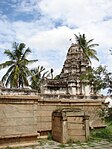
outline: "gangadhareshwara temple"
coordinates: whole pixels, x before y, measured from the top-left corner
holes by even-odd
[[[105,96],[95,95],[93,89],[92,85],[86,85],[85,87],[85,82],[80,79],[80,76],[84,74],[89,67],[90,67],[88,59],[84,55],[83,50],[76,45],[77,44],[72,44],[68,50],[67,54],[59,79],[45,79],[45,80],[41,87],[41,93],[39,93],[35,90],[22,88],[21,89],[15,88],[5,88],[1,82],[0,85],[0,143],[1,147],[2,145],[7,147],[11,144],[25,142],[31,142],[46,135],[50,132],[54,135],[55,140],[60,141],[65,143],[69,139],[66,137],[71,135],[77,139],[81,140],[85,140],[89,135],[89,129],[92,129],[101,127],[105,127],[105,124],[101,117],[98,114],[98,112],[105,108]],[[67,131],[71,125],[72,120],[74,124],[73,129],[70,129],[70,131]],[[55,131],[58,125],[60,133]],[[63,140],[58,140],[60,136]],[[80,127],[85,129],[86,130],[80,129]],[[76,135],[73,134],[78,134],[78,138]],[[54,116],[52,115],[54,111]],[[81,126],[84,125],[84,127]]]
[[[80,79],[80,76],[84,74],[86,71],[88,67],[90,67],[88,59],[85,56],[82,49],[76,44],[73,44],[72,42],[72,44],[68,50],[65,62],[64,63],[62,70],[59,76],[60,76],[58,80],[56,79],[49,79],[45,80],[43,84],[41,89],[42,93],[59,94],[63,94],[80,95],[88,95],[93,94],[93,89],[92,85],[85,85],[85,82]]]

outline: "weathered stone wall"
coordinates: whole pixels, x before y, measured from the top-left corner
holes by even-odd
[[[1,87],[0,85],[0,95],[38,95],[38,94],[37,90],[34,90],[26,88],[20,88],[22,89],[18,88],[9,88]]]
[[[6,136],[27,135],[34,134],[38,132],[47,131],[51,130],[51,126],[52,112],[57,109],[64,108],[80,108],[86,112],[90,115],[90,125],[93,127],[98,127],[103,125],[103,123],[101,123],[101,119],[99,119],[98,114],[96,114],[100,108],[104,105],[103,102],[105,101],[98,99],[96,100],[92,99],[90,100],[88,96],[86,99],[74,99],[78,97],[74,96],[68,99],[68,96],[54,95],[37,95],[31,96],[21,95],[17,96],[7,95],[0,95],[0,135],[2,138]]]

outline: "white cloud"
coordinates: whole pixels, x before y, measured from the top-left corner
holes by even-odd
[[[92,22],[93,23],[95,23],[102,20],[102,19],[108,15],[111,15],[112,11],[111,6],[112,8],[112,2],[109,0],[106,1],[106,3],[105,5],[105,0],[101,0],[97,1],[91,0],[92,1],[88,0],[68,0],[70,1],[60,0],[42,0],[39,5],[43,14],[47,15],[53,19],[59,19],[63,20],[64,23],[70,26],[80,26],[88,24]]]
[[[60,27],[56,28],[46,31],[42,31],[38,33],[37,34],[32,36],[31,38],[27,39],[27,44],[28,42],[30,46],[34,48],[38,47],[37,50],[46,51],[51,50],[59,52],[60,51],[67,50],[65,49],[69,46],[68,45],[69,40],[73,34],[72,30],[69,28],[65,26]]]
[[[104,64],[108,65],[108,69],[112,71],[112,56],[110,55],[108,50],[112,47],[112,30],[111,32],[112,24],[112,1],[108,0],[71,0],[67,1],[63,0],[43,0],[39,1],[35,0],[20,0],[17,6],[15,3],[16,13],[22,12],[25,13],[30,12],[35,14],[39,12],[42,16],[33,20],[29,22],[20,20],[12,21],[5,15],[1,15],[0,26],[0,61],[4,61],[6,58],[3,54],[3,49],[7,48],[11,49],[12,42],[16,41],[17,42],[25,42],[27,46],[29,46],[32,50],[32,54],[30,58],[33,59],[38,58],[39,62],[31,66],[34,67],[38,65],[42,65],[48,69],[54,68],[56,74],[60,72],[65,59],[67,50],[70,45],[70,37],[74,43],[74,33],[85,33],[88,39],[95,38],[94,42],[100,44],[97,50],[99,59],[100,57],[100,62],[93,61],[93,66],[97,66],[100,64]],[[14,4],[17,0],[13,0]]]

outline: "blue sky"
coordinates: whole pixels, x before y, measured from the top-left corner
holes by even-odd
[[[65,0],[7,0],[0,0],[0,62],[4,62],[7,58],[3,53],[5,49],[12,49],[12,43],[16,41],[18,43],[22,42],[26,43],[26,46],[31,48],[33,54],[29,55],[30,60],[35,58],[39,60],[39,61],[31,66],[29,67],[37,67],[38,65],[42,65],[48,70],[54,67],[54,73],[56,74],[60,73],[62,67],[66,56],[67,51],[71,44],[69,40],[71,38],[73,43],[75,42],[74,38],[74,34],[78,34],[80,32],[81,34],[85,33],[88,39],[95,38],[94,42],[99,44],[99,47],[96,48],[100,62],[93,61],[93,66],[97,66],[101,64],[103,65],[107,65],[109,71],[112,71],[112,57],[109,52],[112,47],[112,1],[108,0]],[[5,71],[6,70],[0,70],[0,79]]]

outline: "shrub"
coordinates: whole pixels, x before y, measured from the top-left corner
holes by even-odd
[[[92,137],[97,138],[106,139],[112,141],[112,133],[110,129],[108,128],[105,128],[97,130],[94,131],[93,129],[92,136]]]
[[[46,139],[50,140],[54,139],[53,138],[51,133],[49,131],[48,133],[48,138]]]
[[[98,112],[99,116],[103,119],[108,122],[111,122],[112,120],[112,106],[111,108],[107,107],[106,108],[100,109]]]

